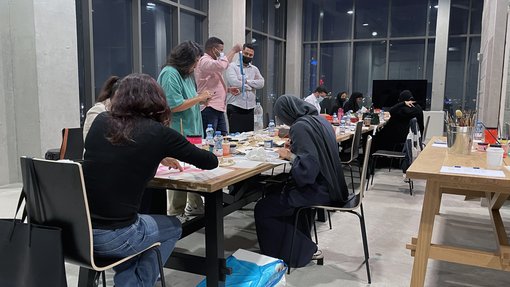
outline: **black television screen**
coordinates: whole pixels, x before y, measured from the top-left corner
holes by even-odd
[[[423,110],[426,110],[427,80],[373,80],[373,84],[372,101],[374,108],[382,108],[386,110],[394,105],[398,102],[399,95],[401,91],[405,90],[409,90],[412,92],[413,96],[417,103],[421,106]]]

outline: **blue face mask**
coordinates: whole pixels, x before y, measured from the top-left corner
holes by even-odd
[[[320,96],[317,98],[317,102],[319,103],[323,101],[324,99],[324,97]]]

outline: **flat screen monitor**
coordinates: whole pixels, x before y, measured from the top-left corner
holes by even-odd
[[[394,105],[398,102],[399,95],[401,91],[405,90],[409,90],[412,92],[413,96],[417,103],[421,106],[423,110],[426,110],[427,80],[373,80],[373,86],[372,101],[375,108],[382,108],[386,110]]]

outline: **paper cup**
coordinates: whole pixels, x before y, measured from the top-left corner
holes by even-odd
[[[500,169],[502,165],[503,161],[503,155],[504,151],[502,148],[488,147],[486,151],[487,155],[486,160],[487,158],[487,169]]]

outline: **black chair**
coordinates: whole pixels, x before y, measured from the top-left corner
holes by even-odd
[[[354,182],[353,175],[352,164],[356,164],[361,175],[360,166],[358,162],[359,152],[361,140],[363,123],[362,121],[358,121],[356,125],[355,132],[352,139],[352,145],[351,143],[350,153],[348,158],[342,159],[342,155],[341,157],[341,161],[342,165],[344,165],[348,166],[350,170],[352,188],[354,191]]]
[[[60,149],[60,159],[78,160],[83,160],[84,144],[83,134],[83,130],[80,126],[80,128],[66,128],[62,129],[62,141]]]
[[[349,202],[349,206],[342,207],[325,205],[308,206],[299,208],[296,212],[294,226],[294,231],[292,236],[289,263],[292,262],[293,249],[294,245],[294,239],[299,222],[300,214],[311,209],[324,209],[330,211],[346,212],[349,213],[354,214],[359,217],[365,259],[363,263],[365,263],[366,267],[368,282],[370,285],[371,279],[369,263],[369,257],[368,242],[366,232],[365,220],[362,201],[363,201],[366,181],[367,170],[368,168],[369,152],[366,152],[364,156],[363,163],[360,186],[356,193],[354,198]],[[368,135],[366,146],[366,151],[369,151],[371,147],[372,137]],[[319,262],[319,266],[323,264],[323,262]],[[287,272],[290,273],[290,265]],[[315,229],[315,236],[318,237]],[[308,213],[313,215],[313,211]]]
[[[124,258],[99,258],[94,255],[92,228],[81,163],[69,161],[54,161],[21,157],[21,165],[24,188],[31,188],[34,182],[38,183],[41,196],[39,206],[35,206],[33,202],[28,202],[26,207],[38,212],[31,212],[32,222],[45,225],[56,226],[62,228],[62,238],[65,261],[95,271],[94,284],[99,281],[99,275],[102,274],[103,286],[106,286],[105,271],[143,253],[152,251],[156,252],[159,262],[161,276],[163,277],[163,266],[159,249],[159,241],[140,252]],[[34,173],[28,172],[33,165]],[[165,286],[164,278],[160,283]]]

